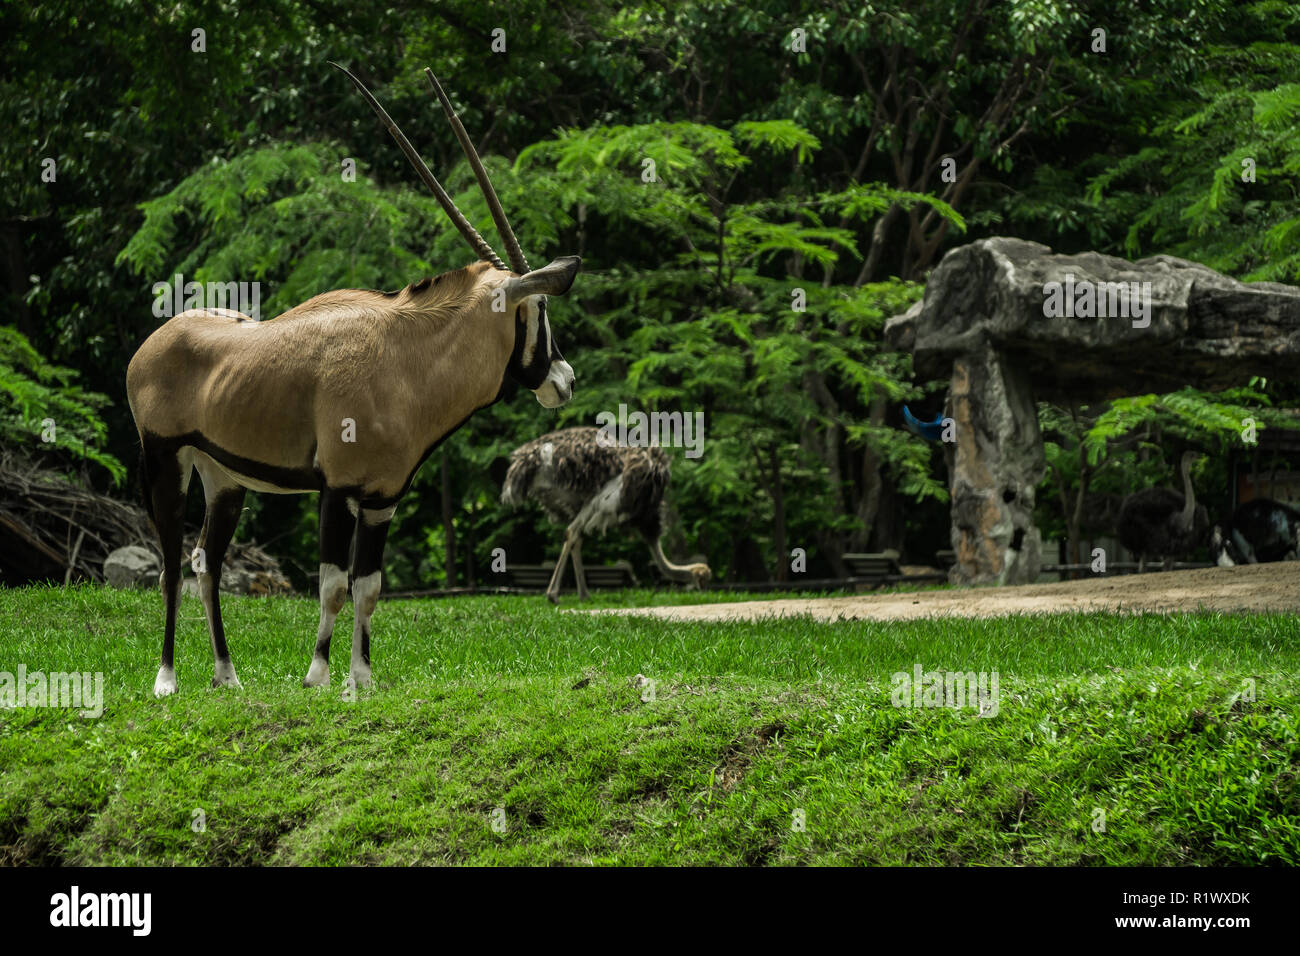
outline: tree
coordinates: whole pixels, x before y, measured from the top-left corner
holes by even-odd
[[[1039,402],[1039,423],[1045,437],[1044,445],[1049,477],[1040,500],[1044,527],[1064,533],[1069,545],[1069,563],[1082,564],[1081,545],[1086,532],[1103,535],[1113,534],[1120,501],[1133,490],[1176,482],[1176,463],[1165,456],[1171,442],[1201,449],[1209,455],[1198,469],[1207,487],[1226,488],[1226,450],[1253,442],[1266,428],[1300,428],[1295,418],[1272,406],[1266,383],[1256,381],[1245,387],[1210,394],[1189,388],[1163,395],[1133,396],[1091,406],[1076,403],[1068,408]],[[1223,496],[1210,494],[1205,499],[1212,502]],[[1048,501],[1060,507],[1052,514]],[[1227,501],[1218,500],[1221,509]]]

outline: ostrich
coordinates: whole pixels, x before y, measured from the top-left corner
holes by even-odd
[[[1219,566],[1228,567],[1240,564],[1264,563],[1295,559],[1300,552],[1300,511],[1269,499],[1255,499],[1239,506],[1226,524],[1214,526],[1211,538],[1211,557]]]
[[[629,523],[644,536],[655,564],[668,578],[698,587],[710,581],[711,571],[704,563],[675,565],[664,556],[660,542],[663,520],[662,501],[670,476],[669,456],[659,447],[621,447],[598,440],[600,428],[576,427],[544,435],[517,448],[512,454],[501,497],[502,504],[516,509],[529,499],[537,501],[553,522],[567,525],[563,548],[547,590],[547,597],[556,605],[567,558],[572,560],[580,601],[589,598],[581,558],[582,535]]]
[[[1117,529],[1121,544],[1130,551],[1139,555],[1139,572],[1143,571],[1147,556],[1163,558],[1164,570],[1172,570],[1176,557],[1189,553],[1200,543],[1208,527],[1208,515],[1204,506],[1196,505],[1190,475],[1191,466],[1200,456],[1193,450],[1182,455],[1181,470],[1184,494],[1165,488],[1147,488],[1129,495],[1121,506]]]

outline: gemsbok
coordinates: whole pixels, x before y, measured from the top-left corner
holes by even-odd
[[[480,261],[392,292],[347,289],[320,294],[272,320],[258,321],[225,309],[192,309],[176,315],[151,334],[131,360],[127,374],[128,399],[141,441],[141,472],[145,503],[160,540],[165,617],[163,648],[153,692],[159,696],[175,693],[174,641],[181,582],[182,523],[192,470],[201,476],[207,510],[193,559],[215,662],[212,686],[240,686],[225,640],[218,595],[222,563],[240,516],[246,490],[275,493],[320,492],[320,621],[305,687],[329,685],[329,651],[334,622],[349,593],[349,555],[355,617],[349,674],[358,687],[370,684],[370,621],[380,589],[382,561],[389,524],[421,463],[476,411],[502,398],[511,379],[531,390],[544,407],[559,407],[572,397],[574,374],[554,341],[547,315],[547,296],[566,294],[579,270],[579,257],[563,257],[531,272],[479,157],[432,71],[425,72],[478,180],[510,259],[510,270],[460,211],[380,104],[351,72],[332,63],[349,77],[396,141]]]

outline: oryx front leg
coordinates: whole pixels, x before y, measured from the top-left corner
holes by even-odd
[[[328,686],[330,682],[329,651],[335,621],[346,600],[348,589],[348,559],[356,521],[343,494],[326,490],[321,493],[320,518],[321,559],[319,580],[320,602],[320,618],[312,662],[303,684],[307,687]]]
[[[383,556],[388,530],[396,509],[396,505],[382,508],[361,507],[357,527],[357,535],[352,574],[354,609],[354,628],[350,669],[350,676],[357,687],[368,686],[371,680],[370,650],[371,620],[381,588]]]

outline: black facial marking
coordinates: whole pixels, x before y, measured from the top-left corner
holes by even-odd
[[[507,372],[518,383],[531,390],[539,388],[545,382],[550,366],[550,358],[542,350],[543,332],[539,330],[538,346],[535,350],[532,363],[526,367],[523,363],[523,356],[527,335],[527,324],[521,304],[516,307],[515,316],[515,341]]]
[[[549,372],[551,348],[549,325],[547,318],[546,301],[543,297],[539,304],[538,311],[538,338],[536,350],[534,354],[534,364],[541,364],[541,360],[545,360],[545,364]]]

